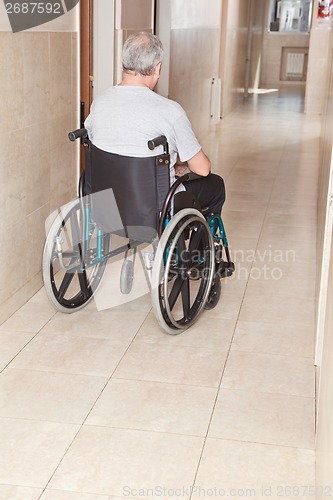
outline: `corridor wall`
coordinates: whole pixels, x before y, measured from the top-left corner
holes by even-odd
[[[222,32],[220,62],[220,71],[222,82],[222,116],[226,116],[229,113],[242,102],[244,95],[245,76],[246,66],[246,56],[248,36],[248,13],[249,15],[248,3],[241,0],[224,0],[222,12]]]
[[[264,1],[265,9],[264,20],[265,28],[263,32],[263,45],[260,83],[263,88],[281,88],[282,86],[305,85],[304,83],[289,81],[286,82],[281,80],[281,69],[282,51],[284,47],[309,48],[310,36],[308,33],[294,32],[293,33],[281,31],[270,31],[270,14],[271,2],[267,0]]]
[[[169,97],[182,105],[186,111],[194,129],[200,140],[204,138],[211,126],[211,111],[210,107],[213,77],[218,77],[219,71],[220,40],[221,24],[221,10],[222,0],[211,0],[208,9],[206,0],[198,0],[191,2],[184,0],[170,0],[171,12],[170,57],[169,90]]]
[[[332,189],[333,157],[333,42],[333,32],[330,30],[328,50],[330,65],[330,70],[323,84],[327,98],[324,109],[321,142],[321,148],[322,152],[318,202],[317,263],[318,278],[317,289],[318,328],[317,335],[317,427],[316,452],[316,477],[318,492],[317,498],[327,498],[327,492],[330,487],[330,496],[333,490],[333,357],[333,247],[332,243],[333,193]]]
[[[221,116],[225,116],[243,100],[246,68],[245,64],[248,34],[248,4],[241,0],[210,0],[208,10],[206,0],[198,0],[194,2],[189,2],[185,0],[171,0],[170,74],[169,87],[169,97],[181,103],[187,112],[199,139],[203,140],[212,127],[211,112],[212,78],[221,78]],[[262,15],[262,4],[260,0],[254,0],[255,8],[253,46],[254,62],[253,67],[254,73],[251,77],[251,86],[257,78],[256,71],[260,64],[262,27],[261,23]]]
[[[327,19],[323,22],[318,16],[318,6],[319,0],[314,0],[313,11],[312,26],[310,34],[309,61],[308,65],[305,101],[305,105],[304,109],[306,114],[316,114],[321,115],[325,112],[325,108],[327,101],[327,80],[329,73],[332,56],[330,44],[331,34],[331,29],[329,29],[330,20]]]
[[[77,126],[78,95],[77,90],[78,17],[77,8],[55,20],[28,31],[12,33],[3,3],[0,2],[0,76],[1,110],[0,131],[1,135],[0,152],[0,185],[1,193],[0,204],[1,216],[0,220],[2,265],[0,271],[0,324],[31,297],[41,286],[41,257],[45,233],[45,220],[51,212],[75,196],[77,175],[76,148],[67,140],[67,132]]]

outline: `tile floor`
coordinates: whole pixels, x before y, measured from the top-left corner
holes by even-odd
[[[152,314],[149,294],[138,292],[136,301],[110,308],[107,300],[95,301],[84,310],[71,315],[56,313],[48,302],[42,290],[0,327],[0,500],[105,500],[113,498],[205,498],[209,497],[260,498],[312,498],[309,488],[314,485],[314,309],[315,237],[319,122],[302,114],[302,97],[299,93],[276,92],[252,96],[232,114],[224,119],[203,146],[226,181],[228,196],[224,211],[224,219],[237,269],[233,278],[223,282],[223,297],[215,310],[205,312],[194,327],[180,336],[172,337],[161,332]]]

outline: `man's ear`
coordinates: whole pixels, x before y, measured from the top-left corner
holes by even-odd
[[[154,70],[154,75],[159,76],[160,76],[161,70],[161,63],[158,63]]]
[[[123,61],[121,57],[120,61],[120,65],[122,72],[123,70]]]

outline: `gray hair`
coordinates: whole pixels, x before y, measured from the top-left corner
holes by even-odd
[[[156,36],[147,32],[140,32],[129,36],[125,42],[123,49],[122,56],[123,71],[126,73],[131,71],[146,76],[151,75],[158,64],[162,62],[163,58],[163,48],[160,39]]]

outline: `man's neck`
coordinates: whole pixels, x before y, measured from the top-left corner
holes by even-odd
[[[139,74],[129,73],[123,73],[122,82],[118,85],[123,86],[135,86],[146,87],[150,89],[152,84],[152,80],[150,76],[144,76]]]
[[[118,85],[125,86],[138,86],[145,87],[151,90],[154,90],[157,84],[159,78],[160,70],[160,64],[155,69],[153,73],[150,75],[145,76],[138,73],[131,72],[131,71],[127,72],[123,72],[122,77],[122,82]]]

